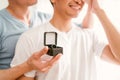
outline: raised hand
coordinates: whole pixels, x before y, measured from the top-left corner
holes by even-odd
[[[97,12],[96,11],[101,9],[99,4],[98,1],[99,0],[92,0],[92,8],[93,12]]]
[[[97,0],[84,0],[84,2],[88,4],[88,11],[90,12],[91,11],[95,12],[96,10],[101,9],[99,3],[99,1]]]
[[[84,2],[88,4],[88,11],[91,11],[92,7],[92,1],[94,0],[84,0]]]

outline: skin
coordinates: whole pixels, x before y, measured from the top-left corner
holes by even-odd
[[[91,0],[92,2],[92,9],[94,10],[92,10],[96,15],[101,23],[103,27],[109,42],[109,45],[106,46],[101,57],[106,60],[117,64],[120,65],[120,45],[118,44],[120,40],[120,34],[112,23],[108,18],[103,9],[101,9],[99,5],[97,0]]]
[[[38,52],[33,53],[33,55],[27,60],[29,61],[24,62],[24,63],[14,67],[8,69],[0,70],[0,80],[15,80],[19,77],[25,73],[30,71],[34,69],[35,70],[41,71],[43,72],[48,71],[51,65],[55,64],[56,60],[57,62],[58,60],[59,59],[61,55],[60,54],[55,57],[49,61],[47,61],[43,63],[40,59],[40,57],[46,53],[47,53],[48,49],[46,46],[44,49]],[[19,20],[23,22],[29,26],[30,20],[30,12],[29,7],[37,3],[37,0],[8,0],[9,4],[7,8],[6,8],[11,14],[11,15],[15,17]]]
[[[92,4],[91,0],[84,0],[85,4],[86,2],[88,6],[86,15],[85,16],[82,22],[82,27],[85,28],[93,28],[94,20],[93,14],[92,11]]]

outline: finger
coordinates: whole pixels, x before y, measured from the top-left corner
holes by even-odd
[[[51,65],[55,63],[55,62],[59,60],[62,55],[60,52],[59,54],[58,54],[49,61],[50,66]]]
[[[39,70],[43,72],[47,70],[47,68],[51,66],[52,67],[54,63],[55,65],[55,62],[57,62],[61,56],[63,54],[59,54],[57,55],[50,60],[45,62],[46,63],[43,63]]]
[[[42,69],[41,71],[44,72],[48,72],[51,68],[53,66],[49,66],[47,67]]]
[[[37,58],[39,58],[43,55],[47,53],[48,49],[48,46],[45,46],[44,48],[37,53],[35,54]]]
[[[57,62],[60,58],[62,54],[59,53],[59,54],[54,57],[49,61],[47,63],[46,62],[44,66],[47,67],[48,66],[52,66],[52,65],[56,63],[54,62]]]
[[[59,54],[54,57],[49,61],[46,63],[45,62],[44,68],[40,71],[44,72],[48,71],[55,63],[56,62],[59,60],[62,55],[60,52]]]

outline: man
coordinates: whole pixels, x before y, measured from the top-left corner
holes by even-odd
[[[25,61],[32,53],[41,49],[44,47],[44,37],[43,37],[45,32],[56,32],[58,35],[57,41],[58,39],[57,45],[63,47],[63,55],[57,63],[51,67],[51,69],[46,73],[36,71],[32,71],[19,78],[19,80],[49,80],[96,80],[95,71],[95,55],[101,56],[100,57],[111,61],[117,64],[120,64],[120,49],[119,51],[120,45],[118,44],[120,40],[119,33],[115,28],[110,22],[105,13],[99,6],[97,0],[91,0],[91,4],[93,11],[99,19],[101,23],[102,24],[107,36],[109,44],[99,40],[93,31],[93,30],[86,29],[82,29],[75,26],[71,23],[72,18],[77,17],[82,8],[84,4],[84,1],[80,0],[51,0],[52,3],[54,8],[54,13],[52,19],[48,22],[44,24],[39,27],[32,30],[28,31],[21,36],[18,42],[16,49],[16,53],[11,65],[14,66],[19,64]],[[40,59],[42,59],[46,58],[46,55],[43,55],[43,58]],[[48,54],[47,57],[48,58],[49,58]],[[23,44],[24,46],[24,47],[22,46]],[[26,54],[21,54],[24,53]]]
[[[106,32],[109,43],[109,45],[108,45],[105,43],[100,41],[92,30],[86,29],[88,30],[81,29],[73,25],[72,26],[71,20],[78,15],[84,4],[84,1],[80,0],[51,0],[51,1],[53,4],[54,10],[54,14],[50,22],[46,23],[42,25],[38,28],[36,28],[25,33],[21,36],[16,48],[16,52],[15,57],[12,62],[12,65],[17,65],[21,63],[27,59],[33,52],[37,51],[43,47],[44,47],[43,41],[44,39],[43,38],[44,32],[57,32],[58,36],[58,43],[57,41],[58,46],[64,47],[63,48],[63,55],[57,64],[56,64],[46,73],[33,71],[25,74],[24,76],[19,79],[20,80],[32,80],[36,79],[34,78],[35,76],[37,80],[63,80],[96,80],[95,75],[95,57],[93,56],[97,55],[105,59],[111,60],[111,61],[115,63],[120,64],[120,56],[119,51],[120,45],[117,43],[120,41],[119,34],[106,16],[105,12],[100,8],[97,2],[97,0],[93,0],[92,3],[92,7],[93,11],[97,16],[102,24],[105,31]],[[24,55],[20,53],[21,50],[23,54],[26,50],[27,51]],[[26,46],[23,49],[22,45]],[[24,58],[22,57],[23,55],[24,57]]]
[[[37,3],[37,0],[8,0],[9,5],[8,6],[7,8],[1,10],[0,13],[0,80],[14,80],[21,76],[23,74],[33,69],[41,71],[44,71],[42,72],[49,70],[48,66],[51,65],[52,65],[59,59],[60,55],[57,56],[53,59],[49,61],[44,64],[37,63],[40,62],[40,58],[43,52],[39,51],[34,53],[33,54],[28,60],[17,66],[10,68],[10,63],[14,55],[14,51],[16,44],[17,41],[20,35],[25,31],[32,28],[33,26],[37,26],[39,24],[43,23],[48,20],[49,20],[51,16],[47,14],[47,15],[43,13],[33,12],[30,11],[30,6],[31,6]],[[36,59],[35,55],[38,55],[37,59]],[[85,21],[86,23],[86,19],[85,17]],[[89,15],[86,16],[90,16],[90,13]],[[49,65],[45,65],[48,64],[50,64]],[[86,26],[87,28],[87,25]]]
[[[35,52],[28,60],[17,66],[12,68],[10,68],[10,63],[14,55],[14,51],[16,44],[17,41],[20,35],[25,31],[32,28],[33,26],[37,26],[39,24],[43,23],[51,18],[50,17],[50,16],[46,14],[38,12],[31,12],[29,7],[37,3],[37,0],[8,0],[9,5],[8,6],[7,8],[1,10],[0,13],[0,80],[14,80],[21,76],[22,75],[26,72],[31,71],[33,69],[41,71],[46,71],[49,65],[45,65],[48,64],[53,65],[56,60],[61,56],[59,55],[57,56],[53,59],[43,64],[43,63],[36,64],[36,62],[40,62],[41,60],[39,59],[44,52],[45,54],[46,48],[38,52]],[[38,58],[34,57],[38,55]]]
[[[30,1],[26,0],[8,0],[9,4],[7,8],[1,10],[0,13],[0,56],[1,54],[0,59],[0,69],[5,69],[10,67],[10,65],[9,65],[13,57],[14,53],[15,46],[18,39],[21,34],[22,33],[27,30],[41,23],[44,23],[48,18],[49,20],[49,15],[48,15],[41,13],[34,12],[30,12],[31,10],[30,11],[30,6],[32,6],[32,5],[37,3],[37,0],[28,0]]]

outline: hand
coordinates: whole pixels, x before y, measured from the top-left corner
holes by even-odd
[[[92,1],[94,0],[84,0],[84,1],[88,6],[88,11],[91,12],[92,10]]]
[[[92,11],[95,12],[96,12],[96,11],[101,9],[99,5],[98,0],[92,0]]]
[[[92,12],[90,11],[95,12],[97,10],[101,9],[99,5],[98,0],[84,0],[84,2],[88,4],[88,12]]]
[[[47,60],[45,61],[41,60],[41,56],[42,56],[47,53],[48,49],[48,47],[43,48],[41,51],[40,51],[33,54],[27,61],[27,63],[31,69],[32,70],[37,70],[43,72],[45,72],[49,70],[55,63],[56,62],[57,62],[62,54],[59,54],[52,58],[53,59]]]

